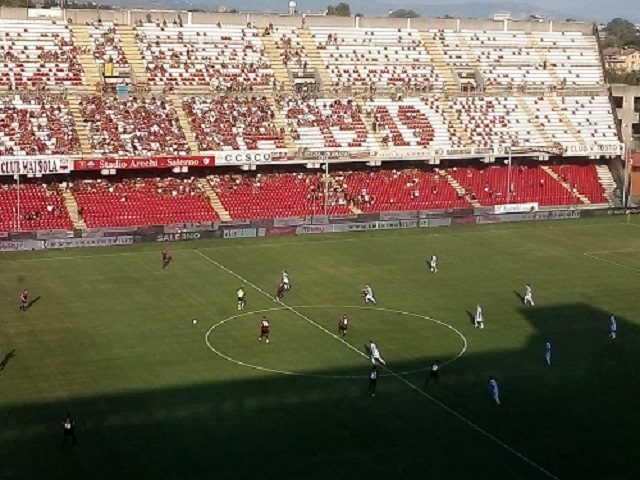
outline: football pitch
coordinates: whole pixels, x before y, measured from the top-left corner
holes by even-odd
[[[640,417],[637,405],[640,394],[640,218],[615,217],[599,219],[280,238],[224,240],[0,255],[0,479],[393,479],[397,478],[478,479],[640,479]],[[389,368],[381,368],[375,399],[368,394],[369,359],[365,347],[373,338]],[[78,446],[62,445],[62,420],[68,411],[75,418]],[[293,283],[282,305],[272,300],[284,269]],[[436,359],[443,363],[440,380],[425,387],[428,366]],[[271,321],[271,343],[257,342],[262,314]],[[497,408],[489,394],[489,375],[499,381],[502,405]],[[475,330],[472,319],[477,303],[483,306],[486,328]],[[521,296],[526,282],[532,285],[536,307],[524,307]],[[361,293],[365,284],[371,284],[378,304],[366,307]],[[33,303],[25,313],[18,310],[21,290],[28,289]],[[338,336],[338,318],[347,313],[351,324],[347,337]],[[247,293],[245,310],[237,311],[235,291],[243,284]],[[553,346],[553,366],[546,365],[543,351],[547,339]],[[433,253],[439,257],[439,273],[431,274],[426,263]],[[169,247],[173,261],[163,270],[159,250]],[[618,321],[618,339],[608,338],[611,313]]]

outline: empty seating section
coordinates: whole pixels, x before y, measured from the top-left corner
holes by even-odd
[[[448,173],[474,198],[484,206],[490,206],[496,204],[538,202],[541,206],[562,205],[569,205],[580,203],[579,199],[566,189],[557,181],[538,166],[513,165],[510,175],[508,166],[501,166],[454,168],[448,169]],[[507,191],[510,180],[510,193]]]
[[[606,195],[603,186],[600,181],[594,164],[564,164],[550,167],[557,173],[561,180],[581,194],[586,196],[593,204],[608,204],[609,200]]]
[[[537,32],[530,34],[540,46],[551,68],[555,70],[558,76],[567,86],[584,87],[604,84],[602,69],[595,37],[582,35],[578,32]]]
[[[474,31],[430,30],[428,34],[432,36],[444,53],[448,65],[455,69],[479,68],[486,90],[495,87],[519,87],[525,85],[531,87],[578,87],[601,86],[604,82],[595,39],[577,32],[537,32],[529,34],[516,31]]]
[[[73,226],[65,206],[63,198],[57,184],[48,185],[44,183],[34,184],[23,183],[20,187],[20,207],[18,207],[18,189],[16,184],[8,185],[0,185],[0,232],[22,231],[27,231],[61,229],[72,230]]]
[[[92,146],[94,153],[107,156],[183,155],[190,154],[190,148],[180,125],[175,109],[164,100],[153,97],[146,99],[133,96],[123,101],[111,96],[95,96],[84,97],[81,101],[82,115]]]
[[[88,26],[87,31],[93,43],[94,56],[96,63],[100,64],[111,63],[117,65],[127,65],[128,63],[124,50],[122,41],[117,31],[117,27],[111,22],[107,22],[97,21]]]
[[[16,94],[0,97],[0,157],[7,156],[60,155],[68,155],[80,153],[80,143],[73,119],[62,96],[48,95],[29,96]]]
[[[381,133],[383,143],[397,147],[443,147],[460,146],[461,142],[455,130],[443,116],[441,105],[431,99],[424,99],[410,98],[402,101],[395,101],[384,99],[371,100],[366,103],[367,112],[372,116],[376,130]]]
[[[561,111],[573,125],[584,141],[588,144],[598,143],[601,144],[614,144],[618,143],[618,138],[613,119],[613,115],[609,99],[605,96],[592,97],[580,96],[560,97],[556,99]]]
[[[88,227],[114,227],[211,222],[219,219],[208,199],[195,178],[185,179],[166,178],[164,179],[137,179],[112,182],[100,179],[94,180],[76,181],[72,187],[81,215]]]
[[[378,144],[364,123],[360,106],[352,100],[337,100],[325,99],[313,101],[306,101],[295,98],[287,98],[284,105],[285,114],[291,135],[298,147],[316,151],[320,151],[330,148],[339,150],[366,149],[377,148]]]
[[[191,86],[210,86],[223,91],[247,91],[257,87],[270,87],[273,82],[273,72],[271,68],[261,40],[256,29],[238,26],[218,26],[209,24],[169,25],[147,23],[136,28],[136,35],[143,57],[150,85]]]
[[[358,208],[365,212],[395,211],[404,210],[435,210],[470,207],[470,203],[458,194],[445,178],[432,171],[425,171],[417,169],[398,169],[377,171],[343,173],[343,182],[350,197]]]
[[[282,174],[230,175],[218,175],[210,176],[209,180],[214,190],[233,219],[241,220],[246,219],[279,218],[302,216],[320,215],[324,213],[324,181],[322,175],[317,174],[286,173]],[[339,185],[331,188],[328,200],[329,207],[328,213],[334,215],[345,215],[350,213],[344,193]]]
[[[328,27],[310,29],[321,56],[327,68],[334,87],[377,87],[400,86],[430,90],[443,89],[443,82],[436,71],[431,57],[423,44],[419,31],[411,29],[377,28],[359,29]]]
[[[24,89],[42,85],[53,86],[79,86],[83,84],[83,71],[79,57],[80,49],[74,44],[71,32],[63,22],[59,24],[49,21],[0,20],[0,88],[7,87],[14,89]]]
[[[274,27],[270,33],[278,50],[283,63],[295,77],[303,74],[311,62],[307,54],[301,39],[297,33],[297,29],[290,27]]]
[[[273,149],[284,148],[284,132],[277,128],[273,121],[274,115],[269,101],[264,97],[236,97],[222,96],[220,97],[190,97],[183,100],[182,106],[188,117],[200,151]]]
[[[462,126],[474,145],[485,147],[505,146],[518,147],[545,147],[545,142],[538,131],[530,122],[526,111],[520,107],[514,97],[460,97],[451,99],[451,105]]]

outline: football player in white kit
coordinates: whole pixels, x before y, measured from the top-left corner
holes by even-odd
[[[609,338],[614,339],[618,338],[617,337],[617,323],[614,315],[610,315],[610,329]]]
[[[386,365],[386,363],[382,358],[380,355],[379,350],[377,346],[373,340],[370,340],[370,346],[369,346],[372,364],[376,365],[376,361],[382,364],[382,365]]]
[[[430,262],[429,261],[430,271],[433,273],[438,273],[437,262],[438,261],[436,255],[432,255]]]
[[[474,322],[474,327],[477,328],[483,329],[484,327],[484,321],[482,307],[479,305],[477,305],[476,310]]]
[[[289,276],[287,272],[288,271],[283,271],[282,276],[282,284],[283,284],[286,291],[287,291],[290,289],[290,285]]]
[[[545,359],[549,367],[551,365],[552,347],[550,342],[548,341],[546,341],[545,346]]]
[[[498,406],[502,403],[500,403],[499,393],[499,389],[498,385],[496,381],[493,377],[489,377],[489,384],[490,394],[493,400]]]
[[[363,290],[364,297],[365,303],[370,303],[376,304],[376,301],[373,295],[372,289],[370,285],[368,283]]]
[[[532,296],[532,289],[530,285],[529,284],[525,284],[525,293],[523,297],[524,303],[525,305],[529,304],[534,307],[534,302]]]

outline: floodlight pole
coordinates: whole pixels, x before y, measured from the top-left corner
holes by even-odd
[[[626,208],[627,204],[627,193],[628,173],[628,169],[630,160],[629,149],[625,143],[624,161],[623,172],[623,190],[622,195],[623,207]]]
[[[512,159],[512,155],[511,146],[509,146],[507,163],[508,163],[507,187],[507,194],[506,198],[507,200],[507,204],[511,203],[510,202],[511,194],[510,189],[511,191],[511,175]]]
[[[20,180],[20,176],[19,172],[16,176],[18,193],[17,191],[17,231],[20,232],[21,230],[21,191]]]
[[[328,186],[329,178],[329,164],[328,159],[325,163],[325,169],[324,190],[324,216],[328,216],[328,196],[329,184]]]

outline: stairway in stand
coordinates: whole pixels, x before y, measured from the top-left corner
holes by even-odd
[[[306,53],[310,61],[311,66],[316,69],[320,77],[320,89],[326,92],[333,86],[333,84],[325,63],[321,56],[311,32],[307,29],[298,29],[298,33]]]
[[[284,93],[289,93],[293,92],[293,86],[287,67],[283,64],[283,60],[280,56],[280,51],[276,45],[274,39],[269,35],[262,36],[262,40],[266,53],[270,60],[271,67],[274,72],[274,76],[278,83],[283,85],[284,89]]]
[[[546,146],[550,148],[554,146],[554,142],[552,138],[546,130],[540,120],[536,118],[532,110],[523,97],[521,93],[517,92],[515,96],[516,100],[518,104],[527,115],[529,121],[536,129],[541,136],[544,141]]]
[[[118,26],[118,33],[123,43],[123,49],[126,57],[131,67],[132,72],[135,79],[136,83],[144,82],[148,82],[145,65],[142,54],[139,48],[137,40],[135,38],[135,31],[133,27],[129,26]]]
[[[458,181],[445,170],[443,170],[436,168],[435,170],[437,174],[446,179],[447,181],[457,193],[471,203],[472,206],[478,208],[482,206],[480,202],[472,198],[464,188],[460,185]]]
[[[562,82],[555,68],[549,60],[545,53],[545,51],[536,38],[530,34],[526,37],[528,37],[528,41],[530,46],[536,53],[540,57],[541,63],[546,65],[546,69],[549,73],[554,82],[557,87],[561,85]]]
[[[366,116],[366,106],[363,100],[360,98],[356,101],[362,113],[361,117],[366,126],[368,130],[372,135],[375,139],[378,145],[378,148],[386,150],[390,147],[382,142],[382,135],[378,131],[374,131],[373,126],[373,118]]]
[[[459,91],[460,87],[446,61],[441,47],[430,32],[422,31],[420,33],[424,45],[427,51],[432,58],[436,71],[444,84],[444,90],[450,92]]]
[[[550,95],[546,98],[549,103],[562,122],[566,129],[573,137],[577,143],[583,146],[586,146],[586,143],[584,139],[567,116],[558,103],[555,97]]]
[[[68,95],[67,100],[69,106],[69,110],[72,115],[75,125],[76,131],[79,137],[82,155],[85,158],[91,158],[93,154],[91,143],[90,139],[88,135],[86,126],[83,120],[79,99],[77,95]]]
[[[449,126],[454,129],[455,134],[462,142],[464,147],[471,147],[475,145],[472,139],[467,133],[462,122],[453,108],[450,100],[444,95],[435,95],[434,97],[441,106],[442,108],[442,114],[447,121]]]
[[[65,205],[75,229],[79,229],[83,230],[87,228],[87,226],[83,219],[80,216],[78,210],[78,206],[75,198],[70,190],[66,188],[66,184],[61,184],[59,187],[61,192],[63,196]]]
[[[232,219],[229,213],[226,209],[213,189],[208,181],[201,177],[198,181],[203,190],[208,197],[211,205],[214,210],[218,215],[222,221],[231,221]]]
[[[599,181],[603,188],[610,205],[615,205],[615,191],[617,188],[617,186],[610,169],[608,165],[596,165],[596,169]]]
[[[180,97],[176,95],[168,96],[168,100],[172,103],[174,108],[177,113],[178,120],[187,140],[192,155],[199,155],[199,148],[189,120],[182,106],[182,101]]]
[[[470,47],[464,35],[459,34],[461,33],[456,33],[456,37],[459,41],[461,48],[465,55],[465,60],[468,65],[474,70],[478,70],[480,66],[479,61],[477,57],[473,52]]]
[[[281,109],[277,105],[272,95],[266,95],[271,107],[274,114],[273,122],[278,129],[284,129],[284,142],[287,149],[291,151],[297,148],[288,128],[286,120]]]
[[[548,174],[555,180],[559,183],[568,191],[582,203],[586,205],[590,205],[591,201],[587,197],[576,190],[575,192],[570,185],[566,182],[554,171],[549,166],[545,165],[541,165],[542,170]]]
[[[79,56],[85,76],[85,89],[73,89],[76,90],[94,90],[96,85],[102,82],[102,78],[97,65],[93,56],[94,50],[93,42],[88,33],[88,28],[86,25],[72,24],[70,27],[75,45],[81,49],[83,53]]]

